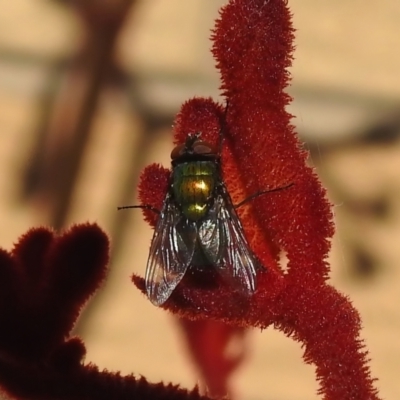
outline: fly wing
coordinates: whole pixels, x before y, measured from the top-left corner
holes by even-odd
[[[151,244],[146,270],[145,281],[147,294],[151,302],[155,305],[160,306],[168,299],[175,288],[183,277],[193,257],[196,237],[196,225],[186,221],[168,193],[166,198],[155,228]]]
[[[223,239],[224,232],[221,228],[221,225],[219,220],[217,211],[218,209],[215,203],[210,209],[205,219],[203,219],[198,227],[198,240],[201,247],[202,252],[210,265],[214,266],[218,263],[221,257],[223,248],[222,244],[225,243]]]
[[[260,266],[259,262],[249,246],[244,234],[243,228],[229,196],[224,186],[221,193],[216,197],[215,204],[219,236],[220,254],[219,262],[214,265],[227,281],[231,281],[236,288],[250,296],[256,290],[256,271]]]

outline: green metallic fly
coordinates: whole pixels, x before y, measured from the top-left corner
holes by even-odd
[[[235,209],[257,196],[288,188],[293,184],[256,193],[236,205],[233,204],[222,177],[221,161],[222,133],[219,142],[219,149],[200,139],[201,133],[189,134],[184,143],[177,146],[171,152],[172,169],[169,186],[161,211],[149,205],[138,205],[121,207],[117,209],[136,208],[150,209],[159,214],[152,239],[145,276],[145,284],[148,297],[154,305],[160,306],[168,299],[189,268],[214,267],[228,283],[246,295],[251,295],[256,289],[256,270],[263,268],[247,242],[242,225]]]

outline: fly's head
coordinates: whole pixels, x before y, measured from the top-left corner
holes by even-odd
[[[199,160],[213,160],[218,162],[220,158],[220,154],[216,146],[200,139],[202,133],[198,133],[190,134],[187,137],[185,143],[179,144],[172,150],[171,155],[172,164],[175,165],[183,162]]]

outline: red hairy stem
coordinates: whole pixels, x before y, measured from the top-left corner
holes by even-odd
[[[232,399],[232,394],[229,388],[229,379],[232,373],[236,368],[242,362],[246,355],[246,346],[245,329],[241,327],[233,327],[224,323],[209,319],[207,320],[191,320],[183,318],[179,319],[180,325],[184,331],[188,349],[194,362],[198,366],[201,378],[207,385],[206,390],[214,397],[223,397],[227,395]],[[234,351],[227,353],[228,347],[234,347]]]
[[[253,250],[266,269],[258,272],[256,293],[252,297],[239,296],[211,269],[208,279],[194,271],[189,271],[163,307],[184,318],[197,321],[204,326],[211,320],[222,321],[232,326],[232,335],[237,326],[265,328],[272,325],[305,346],[304,361],[315,364],[321,395],[325,400],[359,399],[378,400],[379,396],[373,384],[367,363],[367,353],[359,336],[360,318],[350,301],[326,283],[329,271],[327,258],[333,233],[332,214],[325,193],[314,171],[306,165],[307,154],[303,149],[290,122],[291,116],[285,110],[291,99],[284,91],[290,79],[287,69],[291,64],[294,32],[287,3],[283,0],[231,0],[222,10],[213,33],[213,52],[222,80],[222,92],[226,99],[226,105],[220,105],[209,99],[195,98],[185,103],[176,119],[175,128],[175,143],[183,143],[189,133],[201,132],[202,139],[217,146],[222,129],[224,140],[221,160],[224,181],[235,204],[256,192],[292,185],[285,189],[256,197],[238,210],[246,236]],[[160,209],[169,184],[169,171],[153,164],[144,171],[140,186],[141,202]],[[279,255],[282,251],[289,260],[285,272],[279,262]],[[135,275],[132,280],[144,292],[144,281]],[[188,327],[189,340],[200,341]],[[157,188],[154,183],[160,179],[163,184]],[[202,368],[206,367],[207,361],[202,361]],[[222,362],[216,355],[215,363]]]

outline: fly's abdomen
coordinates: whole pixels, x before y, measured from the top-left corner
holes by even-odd
[[[210,202],[214,192],[216,177],[216,167],[215,162],[203,161],[195,161],[193,162],[186,162],[175,166],[173,172],[173,191],[175,200],[179,205],[183,213],[189,220],[196,221],[206,216]]]

